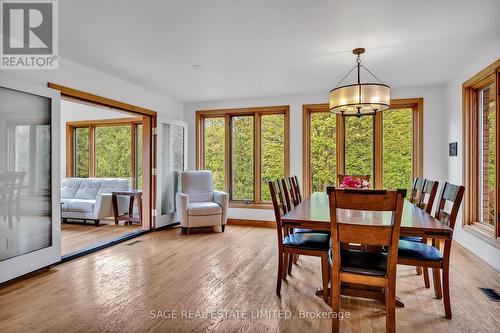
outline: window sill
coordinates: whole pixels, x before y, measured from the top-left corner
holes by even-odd
[[[229,208],[236,208],[255,209],[269,209],[269,210],[273,209],[273,207],[271,203],[252,203],[234,202],[230,202],[229,204]]]
[[[478,225],[478,223],[472,223],[474,224],[466,225],[463,228],[463,229],[473,235],[491,245],[499,249],[500,249],[500,239],[494,237],[494,228],[493,230],[489,230],[488,228],[484,226]]]

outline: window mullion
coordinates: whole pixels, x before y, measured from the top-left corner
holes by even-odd
[[[495,225],[495,235],[497,238],[500,237],[499,213],[500,211],[500,200],[498,199],[498,195],[500,192],[500,182],[498,181],[500,176],[500,172],[498,160],[500,155],[500,123],[499,119],[500,113],[500,68],[497,68],[496,72],[495,85],[495,104],[496,108],[495,113],[495,129],[496,133],[495,142],[496,157],[495,166],[496,164],[495,172],[495,176],[496,182],[495,187],[495,217],[494,221]]]
[[[383,116],[382,112],[377,112],[374,117],[374,151],[373,149],[374,158],[373,167],[374,181],[373,188],[383,188]]]
[[[225,114],[225,190],[229,195],[232,201],[231,180],[231,157],[232,159],[231,152],[231,114]]]
[[[136,128],[136,124],[132,123],[131,126],[131,132],[130,130],[131,136],[131,184],[134,188],[138,188],[137,175],[137,147]]]
[[[95,149],[95,126],[91,125],[89,127],[88,141],[89,157],[89,177],[94,178],[95,178],[95,168],[96,164]]]
[[[261,117],[260,113],[255,113],[254,116],[254,201],[259,204],[262,200],[261,199]]]

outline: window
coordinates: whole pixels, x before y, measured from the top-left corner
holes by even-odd
[[[382,130],[383,134],[382,145],[383,143],[383,187],[391,189],[400,188],[411,189],[414,177],[412,172],[413,168],[413,143],[414,139],[413,130],[413,108],[395,108],[384,111],[382,116],[383,122]]]
[[[8,130],[8,136],[9,158],[8,167],[9,171],[19,172],[23,172],[23,177],[22,179],[24,187],[28,189],[31,194],[41,195],[45,195],[49,194],[51,177],[50,170],[51,169],[50,162],[50,148],[51,132],[50,125],[33,122],[26,124],[9,124]]]
[[[328,104],[303,105],[303,170],[304,174],[303,183],[304,193],[309,194],[316,191],[325,191],[327,186],[336,185],[337,181],[337,174],[364,175],[370,175],[370,182],[372,187],[393,189],[400,188],[410,189],[414,176],[421,176],[422,166],[422,99],[391,100],[391,108],[374,116],[350,117],[344,117],[330,113]]]
[[[271,201],[271,197],[268,184],[269,181],[281,178],[285,176],[285,148],[285,115],[281,114],[274,114],[270,115],[262,115],[261,120],[261,197],[263,201]]]
[[[131,139],[132,125],[109,125],[107,126],[100,126],[95,128],[95,176],[98,178],[109,178],[113,177],[120,178],[132,178],[132,154]]]
[[[75,176],[85,178],[89,177],[89,127],[82,127],[74,129],[75,155],[74,154],[75,160],[74,164],[75,166]]]
[[[197,111],[196,115],[197,139],[197,168],[210,170],[213,176],[215,189],[230,192],[230,202],[232,207],[269,207],[270,197],[267,184],[269,180],[274,180],[289,174],[288,134],[289,114],[289,106],[280,106],[276,107],[266,107],[224,110]]]
[[[355,117],[344,117],[344,131],[345,153],[345,172],[342,174],[355,175],[370,175],[371,183],[373,183],[374,158],[374,116],[364,116],[359,118]]]
[[[231,116],[230,121],[231,141],[231,182],[230,193],[232,201],[241,201],[250,202],[254,201],[254,126],[254,116]]]
[[[497,161],[499,138],[497,133],[499,126],[497,121],[499,109],[498,105],[499,97],[500,59],[464,83],[463,88],[464,106],[463,110],[464,116],[464,182],[467,192],[464,204],[464,223],[472,226],[474,231],[478,231],[483,235],[499,237],[500,233],[498,224],[499,204],[497,195],[499,186],[496,180],[498,172]]]
[[[142,188],[142,118],[130,118],[74,122],[67,123],[67,132],[72,134],[72,141],[67,148],[67,176],[84,177],[104,178],[113,177],[130,179],[133,188]]]
[[[204,160],[206,169],[211,170],[214,182],[214,186],[216,190],[223,191],[226,189],[225,182],[225,117],[217,117],[215,118],[208,118],[204,119]]]
[[[323,112],[324,108],[319,108],[310,114],[310,155],[310,175],[312,192],[323,191],[330,184],[335,184],[337,175],[337,149],[336,145],[337,141],[337,132],[336,123],[338,118],[335,114],[328,112]]]

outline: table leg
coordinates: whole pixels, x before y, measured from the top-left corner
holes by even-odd
[[[128,214],[128,218],[127,222],[131,225],[132,225],[133,213],[134,196],[130,196],[129,209]]]
[[[138,213],[140,226],[142,226],[142,197],[140,194],[137,198],[138,202]]]
[[[114,194],[112,194],[112,205],[114,217],[115,225],[119,224],[118,223],[118,211],[117,200],[117,196]]]

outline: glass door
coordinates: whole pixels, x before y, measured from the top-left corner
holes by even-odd
[[[185,170],[187,163],[187,124],[179,121],[166,121],[158,120],[158,127],[157,156],[157,185],[156,228],[177,222],[175,195],[180,188],[180,174]]]
[[[60,261],[60,223],[59,200],[59,126],[59,95],[49,88],[0,78],[0,283]]]

